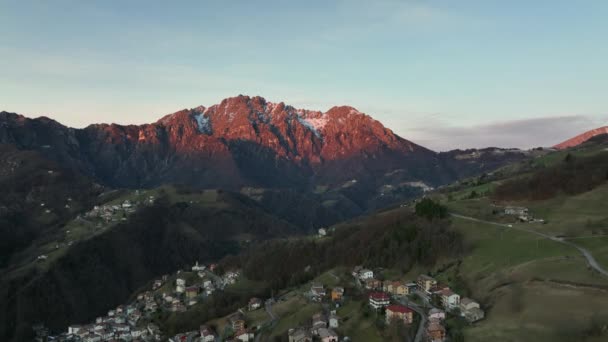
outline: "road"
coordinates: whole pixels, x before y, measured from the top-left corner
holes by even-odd
[[[263,327],[262,330],[272,329],[276,324],[278,320],[272,310],[272,304],[274,301],[270,299],[269,299],[265,301],[265,310],[271,319],[270,323],[266,326]],[[259,331],[254,338],[254,342],[259,342],[263,334]]]
[[[424,336],[424,329],[427,323],[427,316],[424,308],[421,307],[417,304],[413,302],[407,300],[407,298],[400,298],[396,300],[396,301],[403,305],[408,307],[415,311],[420,315],[421,319],[414,341],[415,342],[421,342]]]
[[[576,248],[585,258],[590,267],[591,267],[604,276],[608,277],[608,271],[601,266],[594,258],[590,251],[570,241],[565,240],[562,238],[556,237],[527,228],[515,225],[498,223],[461,215],[452,213],[450,215],[454,217],[476,222],[484,223],[511,229],[514,229],[537,235],[550,240],[566,245]]]

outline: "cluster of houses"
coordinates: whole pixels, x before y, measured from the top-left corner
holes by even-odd
[[[221,339],[213,329],[206,325],[201,325],[199,331],[192,331],[178,334],[168,339],[169,342],[215,342],[220,340],[227,342],[247,342],[254,341],[255,335],[251,330],[246,329],[245,320],[244,316],[239,311],[229,317],[229,322],[231,327],[235,332],[232,337],[225,339]]]
[[[338,342],[339,336],[334,330],[339,327],[339,318],[334,310],[333,310],[327,315],[322,312],[316,313],[311,317],[311,325],[308,327],[301,327],[290,329],[288,332],[288,338],[289,342],[312,342],[312,340],[326,342]]]
[[[138,204],[137,202],[133,203],[126,199],[122,204],[116,204],[97,205],[91,210],[83,215],[87,218],[99,218],[107,223],[112,222],[116,222],[123,219],[126,219],[126,215],[130,214],[135,212]]]
[[[230,328],[233,332],[231,337],[226,339],[222,339],[222,341],[231,342],[247,342],[255,340],[255,334],[254,330],[247,327],[246,317],[243,313],[244,308],[240,310],[228,316],[227,320]],[[219,335],[210,327],[206,325],[201,325],[199,331],[192,331],[178,334],[168,339],[171,342],[214,342],[220,340]],[[246,310],[253,311],[262,308],[263,302],[260,298],[254,298],[256,297],[250,299]]]
[[[67,332],[53,338],[58,341],[92,342],[111,341],[159,341],[163,338],[160,329],[151,322],[152,315],[160,311],[173,312],[183,312],[213,293],[213,292],[237,281],[240,274],[239,270],[227,272],[221,277],[212,272],[216,266],[211,264],[208,268],[197,263],[192,268],[192,273],[188,275],[182,271],[178,271],[174,279],[168,275],[164,275],[153,282],[151,290],[138,294],[135,300],[127,305],[122,305],[108,312],[106,316],[97,318],[94,323],[83,325],[69,325]],[[180,334],[176,341],[216,341],[207,336],[214,335],[209,328],[201,328],[200,332]],[[250,307],[256,307],[257,301],[253,301]],[[190,338],[195,335],[195,339]]]
[[[427,341],[438,342],[444,341],[446,337],[446,330],[443,323],[447,312],[461,316],[469,322],[472,323],[484,318],[484,312],[476,301],[469,298],[462,298],[448,286],[440,283],[435,279],[427,275],[419,275],[415,284],[398,281],[380,281],[374,278],[374,271],[358,266],[354,268],[352,274],[362,287],[370,291],[368,297],[368,303],[370,307],[376,310],[384,309],[387,324],[398,320],[408,325],[413,322],[414,310],[408,306],[393,303],[393,299],[400,299],[414,293],[422,297],[425,302],[431,304],[431,308],[428,312],[428,323],[425,329]],[[432,303],[438,303],[442,309],[434,307]]]
[[[73,341],[90,342],[113,341],[161,341],[162,336],[159,328],[155,324],[148,322],[142,318],[144,314],[141,306],[136,303],[128,305],[121,305],[114,309],[108,311],[107,315],[96,318],[94,323],[83,325],[70,325],[65,333],[64,333],[53,339],[59,341]]]
[[[503,213],[504,215],[513,216],[517,218],[521,222],[536,222],[545,223],[544,219],[534,218],[532,214],[530,213],[528,208],[524,207],[512,206],[505,206]]]
[[[302,326],[288,330],[288,338],[289,342],[313,342],[311,341],[336,342],[339,340],[339,334],[335,331],[339,326],[339,318],[335,309],[328,312],[319,312],[312,315],[309,326]],[[343,287],[335,287],[329,291],[321,284],[311,284],[310,292],[308,292],[309,300],[317,302],[322,302],[328,298],[334,303],[342,303],[345,291]]]
[[[422,295],[428,300],[435,298],[440,302],[443,308],[449,312],[458,312],[468,321],[472,323],[484,318],[484,311],[480,308],[480,304],[469,298],[462,298],[456,293],[451,290],[448,285],[441,284],[435,279],[427,275],[420,275],[417,280],[418,287]]]

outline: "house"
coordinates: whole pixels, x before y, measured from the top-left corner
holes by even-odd
[[[323,328],[327,328],[328,324],[326,317],[321,313],[317,313],[312,316],[312,330],[313,334],[318,334],[319,329]]]
[[[335,311],[332,311],[329,318],[329,327],[334,329],[339,327],[339,317],[337,316]]]
[[[319,331],[318,335],[322,342],[338,342],[338,334],[333,331],[332,329],[322,328]]]
[[[313,284],[310,291],[311,299],[315,301],[322,301],[323,297],[325,297],[326,293],[326,291],[323,285],[321,284]]]
[[[141,336],[146,334],[147,330],[145,328],[141,327],[139,328],[135,328],[132,330],[131,331],[131,335],[133,338],[137,338],[141,337]]]
[[[233,314],[228,317],[228,320],[231,326],[234,331],[240,331],[245,329],[246,322],[243,314],[239,312]]]
[[[485,315],[484,311],[481,309],[479,304],[473,300],[469,298],[463,298],[460,302],[460,306],[461,314],[466,320],[472,323],[477,321],[483,319]]]
[[[308,329],[298,328],[296,329],[290,329],[288,332],[288,341],[291,342],[313,342],[312,335]]]
[[[245,342],[253,341],[254,339],[254,333],[248,331],[243,329],[244,330],[237,331],[234,336],[238,341]]]
[[[254,298],[256,297],[249,299],[248,307],[249,311],[257,310],[257,309],[261,308],[262,304],[262,300],[259,298]]]
[[[185,291],[186,297],[190,299],[197,297],[199,293],[199,287],[195,286],[192,286],[185,289]]]
[[[177,278],[176,281],[176,286],[181,286],[185,287],[186,283],[186,281],[185,280],[181,278]]]
[[[440,294],[442,303],[442,304],[446,310],[451,310],[459,307],[460,303],[460,296],[449,289],[443,289]]]
[[[216,338],[216,337],[212,330],[208,327],[204,325],[201,325],[199,331],[200,329],[201,342],[215,342]]]
[[[479,303],[476,302],[470,298],[466,297],[464,298],[462,298],[460,302],[460,309],[462,313],[463,313],[474,308],[480,308],[480,307]]]
[[[472,309],[465,311],[464,314],[465,319],[471,323],[478,321],[484,318],[485,314],[483,310],[479,308],[472,308]]]
[[[373,292],[369,294],[369,305],[375,309],[378,309],[389,305],[390,304],[390,300],[389,295],[383,292]]]
[[[505,206],[504,212],[506,215],[523,216],[528,216],[528,209],[524,207],[507,206],[506,208]]]
[[[394,321],[400,321],[406,324],[411,324],[413,321],[413,310],[405,306],[401,305],[389,305],[386,309],[386,319],[387,325]]]
[[[440,321],[445,320],[446,314],[445,316],[445,312],[441,310],[436,308],[433,308],[429,310],[428,317],[429,321]]]
[[[382,285],[381,281],[378,280],[373,278],[367,278],[369,279],[365,279],[365,288],[369,290],[378,290],[382,289]]]
[[[205,270],[207,268],[203,265],[199,265],[198,261],[196,261],[194,266],[192,267],[192,271],[195,272],[201,272]]]
[[[325,228],[322,228],[318,229],[318,235],[321,237],[323,237],[327,235],[327,230]]]
[[[344,288],[342,287],[334,287],[336,288],[332,289],[331,296],[332,301],[338,301],[342,300],[344,293]]]
[[[102,340],[102,336],[91,333],[88,334],[82,337],[82,341],[85,342],[99,342]]]
[[[70,325],[68,328],[68,334],[76,334],[82,330],[84,328],[80,325]]]
[[[370,279],[374,277],[374,272],[368,269],[361,269],[358,274],[359,279],[363,280]]]
[[[439,323],[435,322],[430,322],[427,327],[426,332],[427,337],[430,342],[443,342],[445,339],[446,335],[446,331],[444,327]]]
[[[399,296],[403,296],[409,294],[409,289],[406,285],[399,281],[385,281],[383,284],[383,290],[388,293],[394,295]]]
[[[437,285],[437,281],[433,278],[429,276],[423,274],[418,276],[417,281],[417,285],[419,290],[428,294],[432,293],[430,291],[433,286]]]

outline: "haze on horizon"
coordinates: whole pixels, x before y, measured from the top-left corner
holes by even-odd
[[[168,6],[144,1],[119,2],[42,1],[0,2],[0,109],[33,116],[47,115],[69,126],[82,127],[91,123],[114,122],[123,124],[151,122],[180,109],[217,104],[221,99],[239,94],[260,95],[273,102],[282,101],[299,108],[326,110],[335,105],[351,105],[377,119],[401,136],[435,150],[486,146],[519,147],[549,146],[589,129],[608,124],[608,46],[604,43],[608,32],[608,1],[509,1],[443,1],[350,1],[291,3],[275,1],[191,2]]]

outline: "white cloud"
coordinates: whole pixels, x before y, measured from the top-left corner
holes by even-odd
[[[543,146],[552,146],[563,141],[588,130],[608,124],[608,115],[593,116],[587,115],[571,115],[568,116],[545,117],[497,122],[466,127],[452,125],[436,119],[429,118],[426,124],[411,128],[404,132],[400,132],[405,137],[434,150],[443,151],[459,148],[505,147],[528,148]]]

